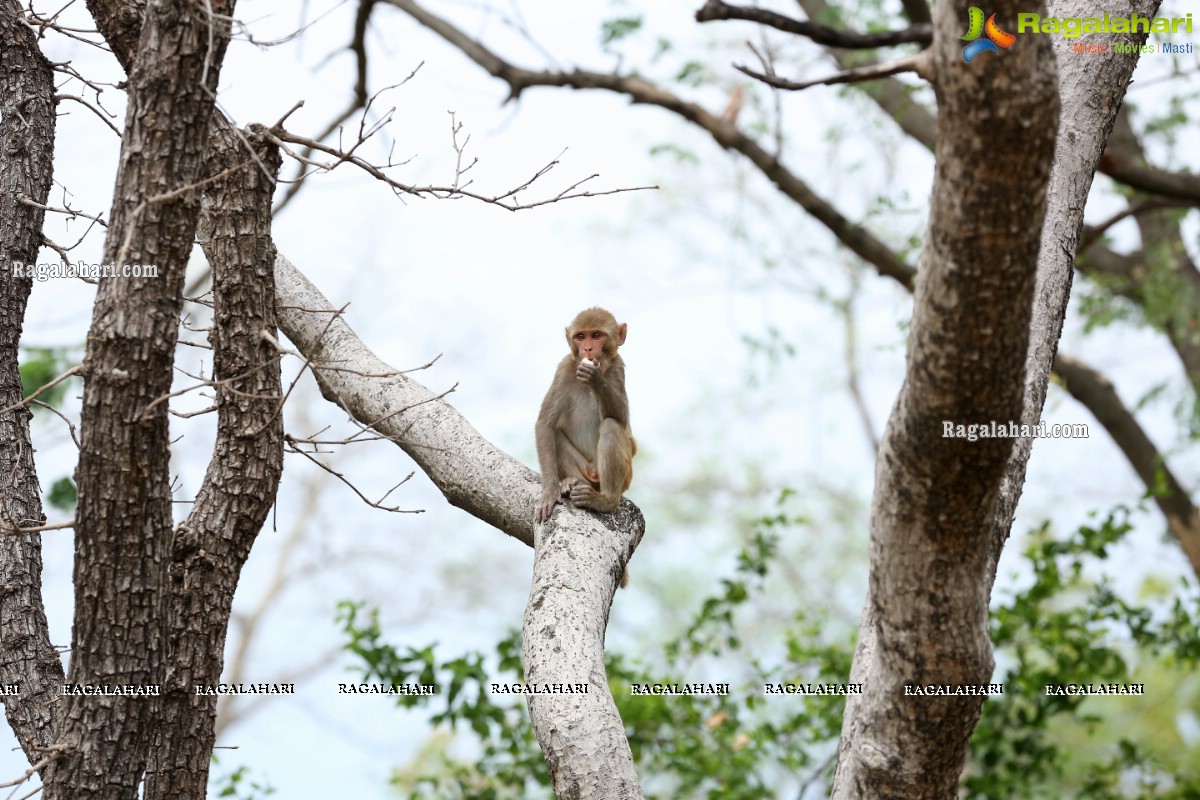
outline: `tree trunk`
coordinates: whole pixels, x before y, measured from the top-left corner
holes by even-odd
[[[274,275],[275,250],[271,237],[271,205],[280,156],[278,148],[265,143],[261,128],[240,134],[256,147],[253,155],[230,128],[215,130],[209,142],[209,174],[231,173],[205,186],[199,236],[213,270],[215,310],[212,339],[219,420],[214,454],[190,515],[175,532],[166,592],[167,653],[161,712],[157,721],[144,800],[202,800],[206,797],[208,774],[214,745],[217,695],[197,694],[196,687],[220,683],[233,596],[245,561],[275,499],[283,467],[283,429],[279,355],[272,341],[277,340]]]
[[[69,683],[91,688],[162,685],[164,646],[162,634],[163,585],[173,528],[168,469],[170,452],[166,395],[170,390],[184,273],[195,232],[199,205],[195,183],[203,176],[204,157],[218,76],[228,40],[232,1],[150,0],[128,86],[129,101],[104,257],[105,264],[157,264],[158,278],[107,278],[100,283],[86,353],[76,539],[74,629]],[[133,800],[145,766],[156,704],[148,696],[94,695],[64,697],[60,740],[68,749],[46,772],[46,797],[50,800]]]
[[[1032,444],[1031,437],[965,442],[912,426],[1006,422],[1034,425],[1039,421],[1066,308],[1083,210],[1098,160],[1136,63],[1136,57],[1083,60],[1071,53],[1070,39],[1028,34],[1011,51],[962,64],[959,38],[969,3],[935,5],[935,42],[939,88],[938,170],[928,239],[919,278],[907,374],[878,462],[872,517],[871,580],[851,680],[866,683],[865,695],[847,702],[834,798],[954,798],[968,739],[978,718],[981,698],[903,696],[904,684],[988,683],[992,663],[985,616],[999,556],[1010,531]],[[1046,94],[1045,49],[1055,48],[1062,108],[1051,173],[1046,175],[1045,111],[1058,107]],[[1079,0],[1059,0],[1045,13],[1059,17],[1154,15],[1158,2],[1098,9]],[[943,192],[972,196],[971,181],[996,193],[969,219],[956,218]],[[964,299],[986,317],[985,325],[968,319],[940,330],[939,320],[962,311]],[[970,224],[986,252],[941,244],[961,237],[953,228]],[[962,285],[955,279],[986,263],[1008,276],[1001,284],[982,274]],[[982,149],[947,148],[944,136],[976,138]],[[957,396],[962,417],[949,417],[945,399]],[[1001,19],[1014,19],[1019,7],[993,7]],[[952,359],[927,360],[929,351],[958,354]],[[1038,250],[1029,254],[1029,234],[1040,232]],[[1045,110],[1027,106],[1029,98],[1041,96]],[[997,385],[978,380],[994,368]],[[1114,35],[1114,40],[1134,42],[1145,36]],[[987,214],[987,204],[1006,211],[998,217]],[[989,76],[974,87],[965,76]],[[978,510],[962,503],[960,498],[976,498]],[[1015,386],[1021,402],[1011,409]],[[1006,315],[1018,317],[1020,331]]]
[[[0,687],[18,684],[19,694],[3,696],[7,718],[24,752],[36,763],[39,752],[52,743],[57,698],[63,678],[62,662],[50,642],[41,592],[41,541],[39,533],[17,535],[12,528],[40,526],[45,521],[33,455],[29,409],[19,405],[23,395],[18,363],[18,350],[32,278],[16,267],[37,262],[45,210],[24,200],[45,206],[51,182],[55,126],[53,71],[37,46],[33,32],[21,20],[21,6],[17,0],[0,0],[0,410],[0,464],[0,654]]]
[[[640,511],[626,498],[613,516],[568,509],[558,513],[553,521],[535,528],[532,520],[541,485],[536,475],[482,438],[456,410],[415,381],[381,361],[365,347],[326,298],[282,256],[277,261],[277,291],[280,327],[310,363],[324,396],[404,449],[426,472],[450,502],[535,548],[533,580],[522,629],[527,683],[585,685],[585,693],[530,696],[531,719],[558,797],[627,799],[642,797],[624,728],[609,691],[603,664],[603,645],[613,594],[628,558],[641,539],[646,524]]]
[[[906,375],[878,454],[871,520],[870,580],[862,634],[851,679],[864,684],[864,695],[847,706],[833,795],[837,798],[953,798],[984,697],[910,695],[915,686],[987,686],[994,668],[987,624],[989,550],[999,488],[1014,443],[1011,437],[971,440],[944,437],[944,426],[1013,422],[1022,418],[1024,372],[1046,194],[1058,120],[1058,85],[1049,37],[1027,36],[1013,50],[964,63],[958,32],[968,15],[968,2],[938,2],[934,9],[934,77],[938,101],[937,160],[929,222],[916,288]],[[1001,19],[1016,19],[1017,3],[1009,1],[993,8]]]

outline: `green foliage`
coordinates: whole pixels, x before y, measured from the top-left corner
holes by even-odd
[[[383,642],[377,611],[371,611],[364,623],[361,603],[339,602],[337,619],[349,641],[343,647],[358,658],[363,681],[399,685],[415,683],[438,686],[437,696],[396,694],[398,705],[409,708],[440,703],[429,721],[456,730],[462,723],[474,733],[483,752],[476,765],[456,761],[443,750],[426,757],[421,769],[398,771],[392,783],[409,798],[434,798],[452,800],[508,800],[552,798],[549,782],[529,720],[518,696],[489,693],[490,683],[518,683],[524,679],[520,659],[520,632],[512,631],[498,645],[494,659],[475,652],[439,663],[434,656],[434,644],[423,648],[398,648]]]
[[[674,80],[682,84],[690,86],[699,86],[711,81],[711,74],[707,66],[704,62],[693,60],[689,60],[678,71],[674,77]]]
[[[47,495],[47,500],[50,506],[60,511],[67,513],[73,512],[77,499],[77,488],[71,477],[65,476],[55,481],[52,485]]]
[[[234,798],[234,800],[257,800],[275,794],[276,789],[267,782],[252,778],[250,768],[240,765],[229,774],[216,778],[214,782],[215,796],[222,798]],[[213,759],[214,764],[220,763],[214,754]]]
[[[990,624],[1005,693],[985,702],[962,783],[962,796],[974,800],[1060,800],[1193,800],[1200,797],[1200,778],[1174,731],[1173,703],[1148,703],[1150,697],[1093,697],[1046,695],[1047,684],[1145,683],[1147,695],[1172,688],[1200,662],[1200,596],[1195,587],[1148,586],[1153,608],[1122,600],[1107,580],[1090,577],[1131,529],[1124,510],[1119,509],[1097,524],[1082,526],[1064,541],[1052,540],[1047,526],[1036,532],[1025,554],[1034,575],[1031,584],[995,607]],[[733,574],[699,602],[688,623],[655,654],[606,656],[607,675],[647,797],[653,800],[759,800],[803,796],[805,786],[828,786],[845,704],[841,695],[764,695],[765,684],[846,683],[855,644],[818,611],[806,610],[766,633],[766,640],[780,643],[769,660],[754,657],[744,639],[767,607],[764,592],[780,540],[808,523],[788,511],[793,492],[783,492],[774,513],[757,520]],[[490,655],[474,653],[440,662],[431,647],[403,649],[383,642],[376,615],[344,602],[338,616],[366,681],[438,683],[438,696],[397,696],[403,706],[439,704],[431,720],[442,725],[418,760],[398,770],[392,783],[406,799],[549,800],[553,795],[529,721],[520,700],[487,691],[490,682],[521,682],[520,634],[511,631]],[[702,682],[730,683],[728,695],[664,696],[632,695],[634,685]],[[449,733],[461,729],[465,722],[481,755],[475,759],[451,755]],[[1155,707],[1165,716],[1134,725],[1118,715],[1149,717]]]
[[[1033,570],[1033,583],[992,612],[991,629],[998,662],[1007,665],[999,679],[1005,684],[1005,695],[988,700],[971,742],[971,759],[963,784],[968,799],[985,800],[1019,797],[1034,800],[1068,797],[1102,800],[1200,797],[1200,773],[1168,764],[1130,738],[1108,747],[1101,741],[1113,738],[1103,713],[1144,710],[1148,697],[1107,697],[1063,696],[1045,693],[1049,684],[1143,684],[1149,667],[1139,669],[1136,678],[1129,661],[1140,654],[1190,672],[1200,658],[1196,621],[1200,618],[1200,595],[1190,586],[1165,615],[1120,599],[1107,579],[1089,580],[1086,566],[1106,559],[1110,551],[1130,530],[1125,509],[1118,509],[1096,526],[1084,525],[1065,541],[1051,540],[1047,526],[1037,531],[1025,554]],[[1148,696],[1168,685],[1165,677],[1156,684],[1145,683]],[[1125,785],[1136,775],[1139,787],[1132,795]]]
[[[803,523],[782,511],[759,520],[749,545],[739,554],[737,572],[712,596],[704,599],[684,632],[666,643],[661,654],[651,664],[615,653],[605,659],[610,688],[625,725],[639,773],[645,775],[648,799],[764,800],[777,797],[776,785],[806,771],[808,778],[828,780],[829,762],[816,763],[810,752],[819,744],[830,745],[840,727],[843,698],[791,695],[783,702],[764,703],[762,684],[799,681],[844,682],[852,650],[852,642],[820,643],[821,619],[801,616],[782,635],[787,648],[776,666],[763,668],[744,655],[739,631],[762,598],[763,583],[776,552],[779,532]],[[341,603],[338,617],[348,638],[347,650],[356,655],[365,681],[439,683],[438,696],[398,696],[405,706],[445,701],[446,707],[432,718],[453,728],[466,721],[477,739],[482,756],[469,762],[448,756],[446,742],[436,735],[418,763],[398,770],[392,784],[408,799],[441,798],[483,800],[552,798],[541,754],[522,703],[487,692],[488,683],[522,681],[519,632],[513,631],[499,644],[494,657],[474,653],[439,664],[432,658],[434,648],[402,649],[383,643],[375,612],[364,621],[360,604]],[[730,695],[633,696],[632,685],[700,682],[731,682]],[[728,679],[728,675],[745,675],[740,684]],[[461,679],[456,691],[446,688],[455,679]],[[786,491],[780,498],[780,510],[791,494]]]
[[[1195,289],[1179,271],[1178,264],[1184,254],[1182,242],[1168,241],[1154,247],[1145,254],[1144,267],[1135,280],[1121,276],[1106,276],[1093,271],[1082,295],[1081,310],[1087,332],[1122,321],[1144,324],[1179,337],[1191,336],[1194,344],[1200,340],[1200,313]],[[1176,224],[1183,219],[1184,210],[1164,210],[1156,213]],[[1131,293],[1132,302],[1119,295]],[[1088,255],[1079,257],[1086,262]]]
[[[1140,281],[1138,288],[1146,323],[1159,330],[1172,331],[1176,336],[1191,337],[1192,343],[1200,342],[1200,331],[1197,324],[1200,320],[1196,290],[1178,269],[1179,259],[1185,255],[1181,241],[1163,243],[1152,248],[1146,255],[1147,272]],[[1182,220],[1183,212],[1177,210],[1160,212],[1176,223]]]
[[[747,335],[742,335],[742,343],[750,357],[751,370],[747,377],[750,385],[756,387],[762,384],[768,376],[775,375],[784,364],[797,356],[798,350],[794,342],[774,326],[768,326],[764,336],[760,337]]]
[[[73,362],[67,348],[35,348],[24,348],[19,369],[22,380],[24,398],[28,397],[70,368]],[[70,381],[63,381],[40,396],[39,400],[50,405],[58,405],[64,397]]]
[[[798,784],[829,780],[828,763],[819,757],[830,752],[840,729],[845,699],[839,696],[788,695],[766,702],[763,684],[808,683],[845,683],[853,648],[852,640],[823,642],[826,621],[818,613],[797,615],[779,634],[786,646],[773,665],[760,664],[745,652],[742,632],[759,611],[765,582],[776,555],[780,535],[806,524],[803,519],[785,513],[791,491],[780,495],[777,513],[758,520],[748,545],[739,553],[735,576],[721,581],[719,591],[703,600],[684,633],[666,642],[659,665],[639,665],[619,656],[610,657],[608,667],[614,698],[625,723],[639,773],[646,776],[647,798],[695,798],[748,800],[767,797],[794,796]],[[720,675],[746,674],[727,696],[661,697],[632,696],[628,687],[635,683],[684,682],[707,670]]]
[[[643,17],[625,17],[610,19],[602,22],[601,29],[600,44],[606,47],[626,38],[640,30],[643,24]]]
[[[1194,105],[1196,95],[1194,91],[1174,93],[1167,99],[1165,105],[1155,105],[1161,110],[1158,116],[1148,118],[1143,134],[1147,139],[1158,138],[1173,147],[1177,143],[1180,132],[1190,129],[1193,123],[1189,111]]]

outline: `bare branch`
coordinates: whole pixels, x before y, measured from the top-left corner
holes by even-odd
[[[1095,225],[1085,225],[1082,232],[1078,252],[1083,252],[1097,242],[1111,228],[1125,219],[1149,212],[1171,208],[1190,207],[1192,202],[1163,197],[1165,198],[1146,198],[1132,202],[1124,209]]]
[[[1200,575],[1200,514],[1190,497],[1132,413],[1124,405],[1111,383],[1103,374],[1077,359],[1059,352],[1055,358],[1054,370],[1071,396],[1087,408],[1113,439],[1143,483],[1148,494],[1159,508],[1188,558],[1194,572]]]
[[[233,384],[240,382],[258,373],[271,368],[274,364],[259,364],[250,368],[244,373],[220,380],[206,378],[201,375],[196,375],[175,365],[175,370],[199,382],[196,384],[166,393],[156,398],[146,406],[142,413],[142,418],[146,419],[154,407],[173,398],[195,391],[206,388],[224,388],[235,395],[257,399],[281,400],[280,395],[262,396],[248,394],[233,388]],[[176,416],[194,416],[197,414],[176,414]]]
[[[79,103],[92,112],[108,127],[120,138],[121,132],[103,111],[98,107],[81,96],[69,94],[57,94],[54,100],[59,101],[70,100]]]
[[[25,771],[22,776],[14,780],[4,782],[0,782],[0,788],[18,787],[29,780],[35,775],[39,773],[63,752],[67,749],[65,744],[53,744],[43,749],[50,752],[50,753]],[[40,791],[40,785],[36,791]]]
[[[82,217],[107,228],[107,224],[102,217],[66,207],[53,207],[39,203],[26,196],[22,195],[17,200],[23,204],[50,212],[63,214],[73,218]]]
[[[873,453],[878,455],[880,439],[877,433],[862,389],[857,348],[857,327],[855,311],[855,304],[860,289],[858,272],[850,271],[851,288],[849,295],[841,305],[841,309],[844,320],[844,353],[847,366],[847,386],[860,420],[865,435]]]
[[[54,414],[60,418],[68,427],[69,435],[78,449],[81,445],[77,433],[77,429],[73,422],[60,411],[52,405],[39,401],[35,400],[33,404]]]
[[[730,20],[742,20],[754,22],[811,39],[815,43],[832,47],[848,49],[867,49],[913,43],[928,46],[932,40],[932,26],[927,19],[904,30],[863,33],[838,29],[805,20],[798,20],[764,9],[752,7],[733,6],[718,0],[706,0],[704,6],[696,12],[695,19],[699,22]]]
[[[272,139],[291,157],[320,171],[331,172],[343,163],[351,164],[387,185],[398,196],[404,195],[418,197],[426,195],[439,198],[466,197],[513,211],[523,210],[570,199],[605,196],[627,192],[657,189],[657,186],[638,186],[596,191],[577,191],[579,186],[599,176],[594,174],[576,182],[553,196],[528,202],[518,201],[517,195],[528,188],[560,163],[557,157],[539,169],[525,182],[500,194],[486,195],[466,189],[466,185],[459,185],[460,178],[465,169],[461,169],[461,151],[455,139],[455,147],[458,152],[460,169],[451,185],[445,186],[434,185],[416,186],[397,181],[386,174],[384,170],[400,165],[391,163],[380,166],[369,162],[353,152],[376,130],[367,131],[349,150],[343,151],[315,140],[293,134],[285,130],[276,129],[271,132]],[[287,143],[303,145],[308,151],[325,153],[336,158],[333,162],[319,163],[288,148]]]
[[[21,401],[13,404],[0,410],[0,415],[27,405],[56,385],[75,375],[81,374],[82,370],[82,365],[75,365],[41,387],[36,391]]]
[[[808,81],[797,82],[758,72],[742,65],[734,64],[735,69],[774,88],[784,90],[797,91],[820,85],[829,85],[864,82],[903,73],[914,73],[927,80],[932,80],[932,64],[930,51],[923,50],[918,53],[883,64],[874,64],[853,69],[827,77]]]
[[[884,78],[876,82],[862,85],[861,90],[870,99],[903,131],[932,152],[936,133],[936,118],[934,112],[913,98],[912,86],[893,78]],[[871,63],[876,61],[865,53],[831,49],[826,53],[844,70],[865,66],[864,59]],[[800,4],[810,19],[820,19],[832,11],[825,0],[798,0]],[[917,4],[924,0],[911,0]]]
[[[1175,173],[1139,164],[1122,156],[1112,148],[1107,148],[1104,153],[1099,164],[1099,171],[1126,185],[1147,193],[1184,200],[1191,204],[1200,204],[1200,176],[1186,173]]]
[[[641,77],[579,70],[569,72],[527,70],[505,61],[460,29],[411,0],[383,0],[407,13],[421,24],[438,34],[494,76],[505,81],[510,87],[509,99],[514,99],[531,86],[557,86],[578,89],[602,89],[627,96],[635,103],[657,106],[673,112],[708,132],[721,147],[736,151],[747,158],[788,197],[828,228],[839,241],[882,274],[909,288],[913,285],[917,270],[896,256],[892,249],[861,226],[848,220],[832,205],[814,192],[808,185],[753,139],[735,126],[697,104],[683,99]]]
[[[53,530],[58,530],[74,528],[76,523],[75,519],[73,518],[67,521],[58,523],[26,527],[0,527],[0,534],[9,535],[23,535]]]
[[[332,475],[347,486],[365,503],[370,507],[385,511],[397,513],[424,513],[424,509],[402,509],[398,506],[388,507],[381,504],[396,489],[405,484],[414,476],[415,472],[411,472],[398,483],[381,496],[378,501],[373,501],[366,497],[343,473],[336,470],[313,456],[297,445],[301,441],[290,435],[285,435],[284,439],[288,452],[296,453],[303,456],[318,467]]]

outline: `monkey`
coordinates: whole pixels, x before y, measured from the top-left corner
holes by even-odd
[[[542,489],[535,514],[536,522],[545,522],[566,495],[574,506],[606,513],[614,512],[632,480],[632,459],[637,447],[631,430],[623,360],[617,351],[626,341],[627,323],[618,324],[615,317],[605,309],[594,307],[580,312],[565,332],[570,351],[558,365],[552,383],[542,403],[535,430]]]

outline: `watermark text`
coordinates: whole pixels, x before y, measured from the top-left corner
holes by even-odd
[[[1035,425],[992,421],[988,423],[972,424],[958,424],[948,420],[942,420],[942,437],[965,439],[971,442],[986,438],[1090,438],[1087,424],[1048,424],[1043,421]]]
[[[62,278],[79,278],[93,280],[99,280],[105,278],[158,278],[158,264],[99,264],[83,262],[65,263],[41,263],[31,264],[15,261],[12,265],[12,278],[31,278],[40,282]]]

